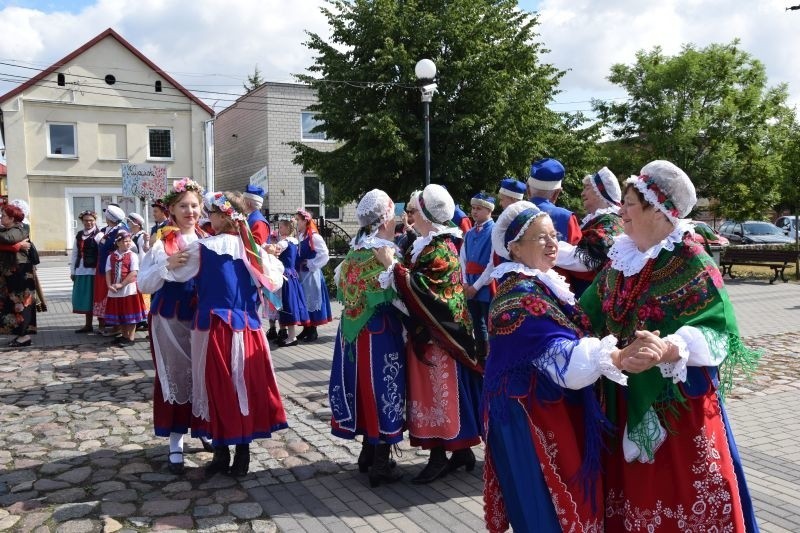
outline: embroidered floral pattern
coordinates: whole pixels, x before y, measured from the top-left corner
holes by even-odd
[[[606,516],[610,518],[617,516],[621,517],[626,531],[642,531],[655,532],[661,527],[671,531],[681,531],[693,533],[721,532],[732,532],[736,529],[733,499],[731,488],[722,473],[722,458],[719,450],[715,447],[716,437],[714,432],[708,437],[703,427],[699,434],[694,437],[695,457],[691,467],[691,473],[695,476],[692,484],[685,486],[694,490],[694,502],[688,509],[679,504],[674,507],[667,506],[660,500],[656,501],[653,508],[644,509],[634,505],[628,500],[624,492],[610,489],[606,499]]]
[[[384,363],[382,371],[383,376],[383,380],[386,385],[386,391],[381,396],[382,410],[390,421],[395,422],[403,418],[405,408],[403,396],[399,393],[396,381],[402,369],[400,363],[400,354],[397,352],[393,352],[384,355]]]
[[[447,360],[448,356],[444,352],[436,351],[431,353],[430,360],[431,364],[428,371],[433,393],[431,407],[424,407],[421,402],[415,400],[411,402],[409,410],[409,417],[414,426],[435,428],[445,426],[451,423],[447,408],[449,404],[450,391],[448,385],[449,372],[441,369],[446,367],[438,362]]]

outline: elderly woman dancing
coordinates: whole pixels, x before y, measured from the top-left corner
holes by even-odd
[[[651,354],[654,367],[630,377],[625,390],[610,382],[606,388],[607,411],[616,428],[606,468],[606,531],[757,531],[757,527],[741,464],[722,401],[724,391],[731,386],[734,373],[755,363],[757,356],[742,345],[731,304],[714,260],[688,236],[692,228],[684,218],[696,204],[695,188],[686,173],[668,161],[653,161],[625,182],[621,215],[626,233],[616,239],[609,253],[610,263],[580,298],[597,334],[614,334],[623,345],[634,339],[635,329],[660,330],[665,345]]]
[[[466,303],[458,254],[453,239],[461,236],[461,231],[450,222],[454,212],[454,200],[441,185],[431,184],[413,199],[413,208],[416,212],[414,226],[421,235],[413,243],[406,265],[396,261],[393,246],[374,250],[383,265],[391,269],[382,279],[382,286],[387,287],[392,283],[409,312],[409,340],[407,344],[408,424],[411,445],[432,450],[427,465],[412,481],[416,483],[429,483],[462,466],[471,471],[475,465],[475,457],[470,448],[480,442],[480,423],[478,407],[482,382],[482,369],[477,357],[471,322]],[[445,451],[453,451],[449,461]]]
[[[398,480],[402,474],[393,472],[390,457],[390,445],[401,441],[405,425],[406,371],[402,322],[398,308],[392,305],[398,296],[392,288],[381,288],[378,277],[384,269],[371,250],[386,247],[393,250],[394,220],[394,204],[385,192],[374,188],[363,197],[355,210],[361,227],[352,242],[352,248],[335,274],[338,296],[344,307],[335,345],[329,390],[330,405],[333,413],[331,422],[333,435],[349,439],[363,435],[363,447],[357,463],[362,472],[369,471],[370,483],[373,487]]]
[[[558,245],[557,234],[549,215],[530,202],[520,200],[503,211],[492,231],[492,251],[507,260],[493,269],[492,276],[500,281],[497,294],[491,305],[489,318],[490,352],[485,368],[482,411],[486,449],[484,500],[487,528],[491,531],[504,531],[510,524],[515,531],[560,532],[568,524],[570,531],[602,531],[602,489],[600,464],[603,434],[608,427],[592,384],[602,376],[624,385],[627,379],[621,372],[623,359],[627,370],[644,369],[651,359],[631,351],[647,345],[657,345],[655,336],[642,331],[643,339],[623,351],[616,349],[616,339],[612,334],[600,339],[587,336],[588,318],[580,309],[565,279],[553,271]]]

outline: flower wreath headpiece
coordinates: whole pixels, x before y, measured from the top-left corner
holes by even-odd
[[[237,211],[226,196],[220,192],[216,192],[205,195],[205,204],[208,211],[211,212],[215,208],[235,221],[240,221],[244,222],[246,219],[243,214]]]
[[[193,191],[198,193],[203,198],[204,191],[203,187],[198,183],[190,178],[189,177],[173,181],[172,190],[163,197],[162,202],[167,206],[171,205],[180,195],[187,191]]]

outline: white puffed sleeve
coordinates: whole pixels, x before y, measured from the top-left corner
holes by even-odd
[[[306,266],[310,272],[313,272],[322,269],[329,261],[329,251],[323,238],[317,233],[313,233],[311,237],[313,239],[313,243],[316,253],[315,257],[311,258],[306,261]]]
[[[673,344],[678,347],[680,359],[673,363],[662,363],[658,365],[664,377],[672,378],[674,383],[685,382],[687,373],[687,366],[719,366],[727,356],[727,345],[725,341],[716,351],[711,349],[705,336],[700,328],[692,326],[682,326],[673,334],[665,336],[664,340]]]
[[[168,257],[163,245],[163,241],[157,240],[144,257],[137,280],[139,289],[143,293],[147,293],[152,294],[159,290],[163,285],[168,273],[166,266]]]
[[[576,253],[577,247],[564,241],[558,241],[558,252],[556,262],[556,266],[568,270],[576,272],[588,272],[589,270],[587,266],[579,259]]]
[[[602,376],[622,385],[627,385],[627,377],[613,363],[611,355],[616,348],[617,340],[615,336],[609,335],[600,339],[592,337],[585,337],[576,342],[569,355],[569,364],[566,360],[567,350],[563,349],[568,342],[561,340],[555,341],[548,346],[548,351],[552,351],[555,356],[552,361],[545,369],[553,381],[569,389],[580,389],[592,384]],[[559,375],[558,369],[566,367],[563,377]]]

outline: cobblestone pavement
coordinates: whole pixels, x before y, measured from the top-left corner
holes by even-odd
[[[360,444],[331,437],[327,420],[327,379],[337,321],[321,329],[317,342],[273,350],[273,358],[291,427],[253,445],[250,475],[238,480],[219,475],[205,480],[201,467],[211,459],[196,439],[187,439],[187,474],[174,477],[166,470],[167,440],[153,437],[150,400],[153,370],[144,338],[130,349],[113,348],[106,339],[71,333],[83,320],[69,311],[66,270],[60,261],[50,259],[40,269],[51,311],[39,315],[39,331],[33,348],[0,353],[0,530],[77,532],[170,530],[319,532],[482,531],[482,449],[477,447],[478,467],[472,473],[456,472],[428,486],[413,486],[407,481],[421,468],[426,458],[404,445],[397,461],[407,480],[372,490],[354,465]],[[764,362],[750,382],[740,379],[729,400],[730,414],[763,531],[800,531],[800,504],[795,503],[800,484],[800,424],[795,413],[800,395],[800,339],[799,286],[739,282],[729,287],[748,344],[765,350]]]

